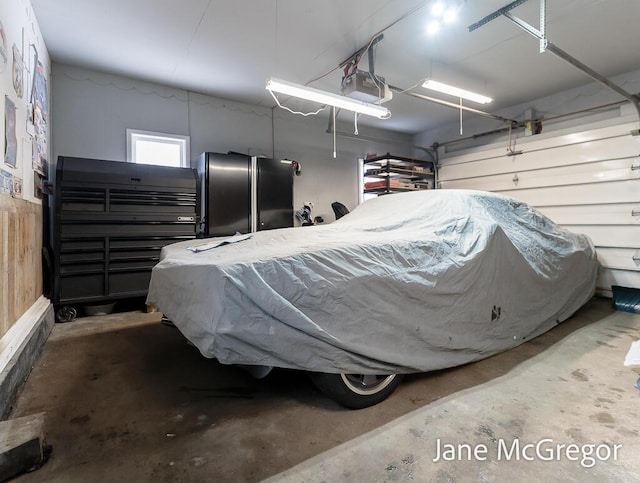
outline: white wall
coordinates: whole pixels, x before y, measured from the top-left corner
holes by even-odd
[[[125,131],[126,127],[184,135],[188,135],[188,126],[187,93],[158,86],[141,84],[125,78],[105,75],[52,63],[52,95],[53,99],[52,114],[53,153],[54,161],[61,155],[126,161],[126,142]]]
[[[52,97],[53,151],[54,159],[61,155],[125,161],[126,157],[125,130],[129,128],[190,136],[192,160],[205,151],[227,152],[233,151],[299,161],[302,165],[302,176],[294,178],[294,209],[300,208],[305,200],[314,202],[314,216],[323,215],[328,222],[334,219],[330,204],[339,200],[352,210],[358,202],[357,159],[369,153],[391,153],[408,156],[412,154],[412,136],[363,127],[359,130],[363,137],[384,140],[375,142],[337,137],[337,159],[332,158],[333,149],[332,136],[326,133],[328,122],[327,112],[315,117],[301,117],[279,110],[239,103],[122,77],[54,63],[52,75]],[[338,122],[338,131],[353,132],[352,122]]]

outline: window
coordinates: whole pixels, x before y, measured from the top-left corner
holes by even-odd
[[[131,129],[127,129],[127,161],[142,164],[148,164],[178,167],[189,167],[189,136],[184,136],[137,130]]]

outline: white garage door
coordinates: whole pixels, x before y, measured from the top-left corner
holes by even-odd
[[[611,296],[611,285],[640,288],[640,136],[633,136],[629,133],[638,127],[637,122],[541,139],[529,138],[524,142],[520,140],[514,150],[523,153],[508,157],[505,143],[495,148],[442,159],[439,174],[439,186],[445,189],[460,188],[493,191],[514,197],[530,203],[557,223],[573,231],[589,235],[596,246],[602,267],[597,284],[599,293]]]

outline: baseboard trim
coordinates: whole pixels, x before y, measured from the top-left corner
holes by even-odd
[[[8,416],[15,401],[20,388],[30,373],[31,369],[50,333],[55,322],[53,306],[47,298],[41,296],[18,320],[0,340],[0,419],[4,419]]]

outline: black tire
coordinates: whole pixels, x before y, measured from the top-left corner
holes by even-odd
[[[369,375],[343,374],[309,373],[312,381],[317,388],[326,395],[343,406],[352,409],[361,409],[375,405],[383,401],[395,390],[402,380],[403,376],[398,374],[388,375],[379,375],[375,376]]]

